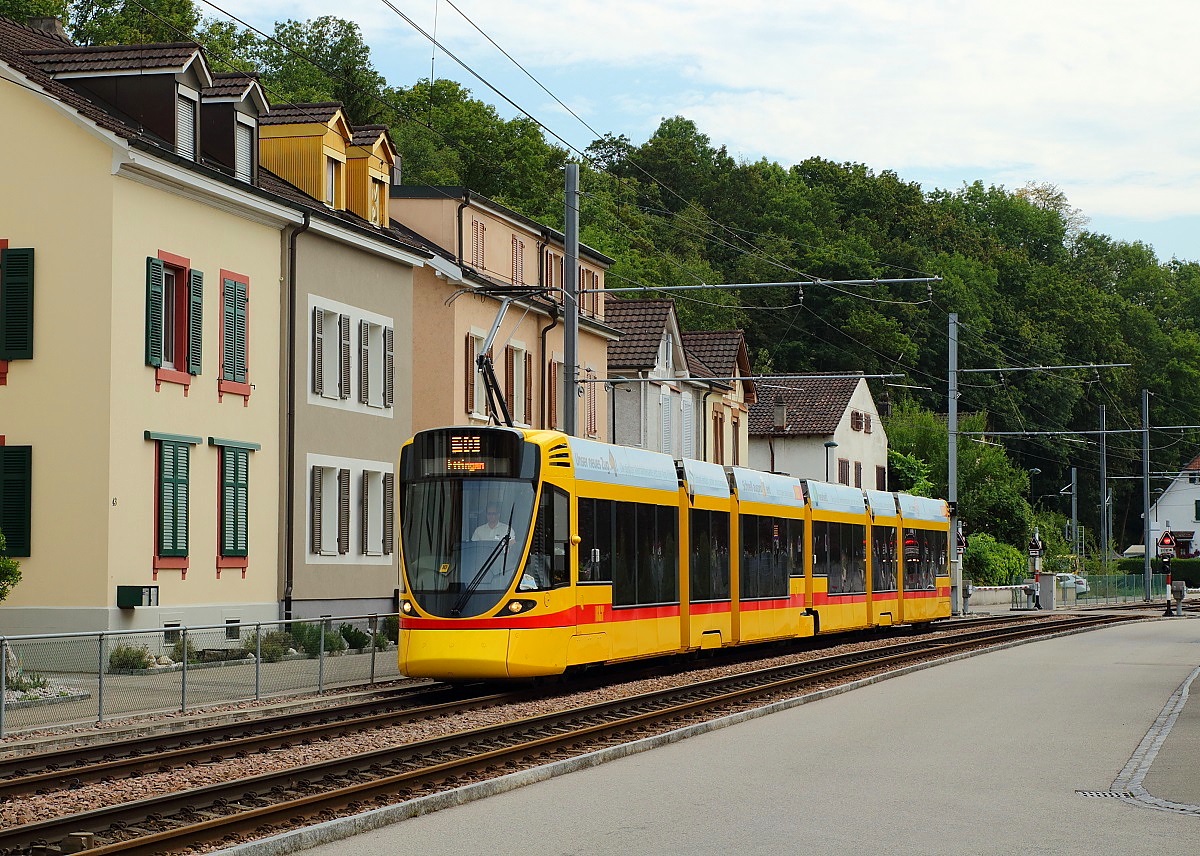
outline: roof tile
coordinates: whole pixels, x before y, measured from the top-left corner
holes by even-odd
[[[650,369],[657,364],[660,344],[674,305],[670,299],[622,299],[606,294],[604,322],[623,332],[623,336],[618,340],[610,342],[608,346],[609,369]]]
[[[844,372],[827,378],[817,375],[800,379],[767,379],[759,381],[758,388],[760,394],[757,402],[750,407],[749,430],[750,435],[792,436],[833,434],[840,422],[861,379],[857,377],[847,377]],[[785,428],[781,429],[774,427],[776,398],[781,398],[786,406]]]

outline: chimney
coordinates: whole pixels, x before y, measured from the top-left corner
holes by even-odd
[[[774,404],[774,429],[780,432],[786,428],[787,407],[781,395],[777,395]]]
[[[69,41],[62,22],[59,18],[51,16],[39,16],[27,18],[27,24],[31,29],[41,31],[57,37],[65,41]]]

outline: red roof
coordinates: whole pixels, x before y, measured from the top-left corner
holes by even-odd
[[[610,369],[651,369],[657,364],[660,344],[673,310],[673,302],[668,299],[622,299],[606,294],[604,322],[624,333],[621,338],[608,344],[608,364]]]

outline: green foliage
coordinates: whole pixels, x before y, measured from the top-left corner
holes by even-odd
[[[888,448],[888,465],[893,488],[913,495],[927,497],[933,496],[934,487],[930,478],[931,466],[914,455],[901,452],[894,448]]]
[[[191,0],[72,0],[69,4],[68,32],[75,43],[86,46],[191,41],[202,18],[197,7]]]
[[[351,649],[360,650],[368,647],[371,642],[371,638],[369,634],[354,625],[347,623],[341,623],[339,630],[340,636],[345,642],[347,647]]]
[[[322,638],[324,653],[328,655],[345,650],[346,642],[337,632],[325,630],[323,624],[313,624],[298,622],[291,626],[291,634],[297,648],[303,651],[311,657],[318,657],[322,650]]]
[[[115,646],[109,653],[109,670],[139,670],[146,669],[152,664],[153,660],[146,646],[133,646],[122,643]]]
[[[6,675],[6,689],[13,692],[22,693],[47,687],[50,681],[44,676],[35,672],[27,672],[22,670],[13,675]]]
[[[68,0],[0,0],[0,16],[25,24],[31,17],[55,17],[65,21],[68,13]]]
[[[186,662],[191,663],[197,662],[197,653],[194,644],[190,638],[186,639],[182,636],[173,644],[171,658],[178,663],[184,662],[186,657]]]
[[[398,642],[399,626],[399,621],[398,616],[393,615],[389,615],[382,618],[379,637],[394,644]]]
[[[260,653],[261,661],[271,663],[280,662],[289,649],[293,647],[294,641],[290,633],[276,630],[263,633],[261,641],[261,649],[257,632],[250,632],[243,638],[243,647],[250,653]]]
[[[0,601],[4,600],[12,590],[21,580],[20,563],[15,559],[6,555],[6,543],[4,535],[0,530]]]
[[[976,585],[1015,585],[1028,576],[1028,561],[1026,555],[1011,545],[998,542],[992,536],[980,533],[968,537],[967,544],[963,554],[963,577],[970,580]]]

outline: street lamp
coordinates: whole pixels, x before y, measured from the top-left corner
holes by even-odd
[[[826,456],[825,481],[828,483],[830,479],[830,451],[839,445],[836,441],[830,440],[823,443],[826,450]]]
[[[1028,470],[1030,478],[1029,492],[1030,496],[1030,504],[1032,509],[1034,502],[1032,491],[1033,490],[1032,477],[1041,474],[1042,471],[1037,467],[1033,467]]]

